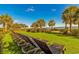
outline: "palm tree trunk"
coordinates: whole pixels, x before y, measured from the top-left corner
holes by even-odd
[[[51,29],[52,31],[52,27],[51,25]]]
[[[67,29],[67,23],[65,23],[65,29]]]
[[[5,24],[3,24],[3,32],[5,32],[5,29],[4,31],[5,27]]]
[[[72,21],[70,19],[70,33],[72,30]]]
[[[7,23],[5,23],[4,26],[4,32],[7,32],[8,28],[7,30]]]
[[[40,26],[40,32],[42,32],[42,26]]]

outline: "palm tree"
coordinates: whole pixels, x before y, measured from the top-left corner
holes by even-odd
[[[37,22],[33,22],[35,23],[31,23],[33,24],[30,26],[34,28],[30,30],[36,32],[37,32],[38,27],[38,23]]]
[[[54,25],[55,27],[55,21],[54,20],[50,20],[48,23],[49,27],[51,27],[51,30]]]
[[[23,25],[24,29],[26,30],[27,27],[28,29],[28,25],[24,24]]]
[[[37,22],[38,26],[41,28],[45,26],[45,22],[44,19],[39,19]]]
[[[79,10],[78,8],[77,13],[76,11],[74,18],[75,16],[74,23],[77,24],[78,24],[78,31],[79,29]]]
[[[26,28],[29,27],[25,24],[19,24],[21,29],[24,29],[26,32]]]
[[[5,14],[6,15],[1,15],[0,18],[0,22],[3,24],[4,30],[2,31],[7,32],[10,27],[12,26],[13,20],[12,19],[9,15]]]
[[[38,27],[38,25],[35,21],[34,23],[32,23],[31,27],[36,28]]]
[[[67,29],[67,24],[69,24],[69,18],[67,12],[68,14],[68,10],[65,10],[62,15],[63,23],[65,23],[65,29]]]
[[[72,30],[72,26],[74,18],[75,20],[74,16],[78,8],[75,6],[71,6],[67,8],[66,7],[65,11],[64,11],[62,16],[63,20],[66,24],[70,24],[70,33]]]

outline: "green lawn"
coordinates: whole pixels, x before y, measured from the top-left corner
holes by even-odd
[[[39,38],[43,40],[48,40],[48,43],[46,44],[52,45],[50,44],[57,43],[64,45],[64,46],[66,49],[65,54],[79,54],[79,38],[77,38],[73,36],[69,36],[60,34],[56,34],[44,33],[34,33],[22,31],[17,31],[17,32],[22,34],[31,36],[37,38]]]
[[[17,54],[21,53],[21,51],[19,47],[14,43],[16,42],[13,42],[13,39],[11,35],[9,34],[11,33],[6,33],[3,39],[2,38],[3,42],[3,52],[1,53],[6,54]]]

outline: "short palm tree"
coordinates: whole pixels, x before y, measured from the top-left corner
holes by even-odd
[[[51,30],[54,25],[55,27],[55,21],[54,20],[50,20],[48,23],[49,27],[51,27]]]
[[[39,19],[37,22],[38,26],[41,28],[45,26],[45,22],[44,19]]]
[[[28,26],[25,24],[19,24],[21,28],[23,28],[25,31]]]
[[[35,21],[34,23],[32,23],[31,27],[36,28],[38,27],[38,25]]]
[[[36,32],[37,32],[38,27],[38,23],[37,22],[33,22],[35,23],[32,23],[31,27],[34,28],[30,30]]]

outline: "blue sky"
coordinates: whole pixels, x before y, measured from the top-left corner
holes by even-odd
[[[65,25],[63,24],[61,16],[63,11],[66,7],[70,6],[72,5],[66,4],[0,4],[0,16],[2,14],[6,14],[7,13],[8,14],[13,18],[14,22],[23,23],[29,25],[30,25],[34,22],[41,18],[45,18],[44,19],[47,23],[50,19],[54,19],[56,23],[55,27],[56,26],[61,26]],[[78,6],[77,4],[76,6]]]

